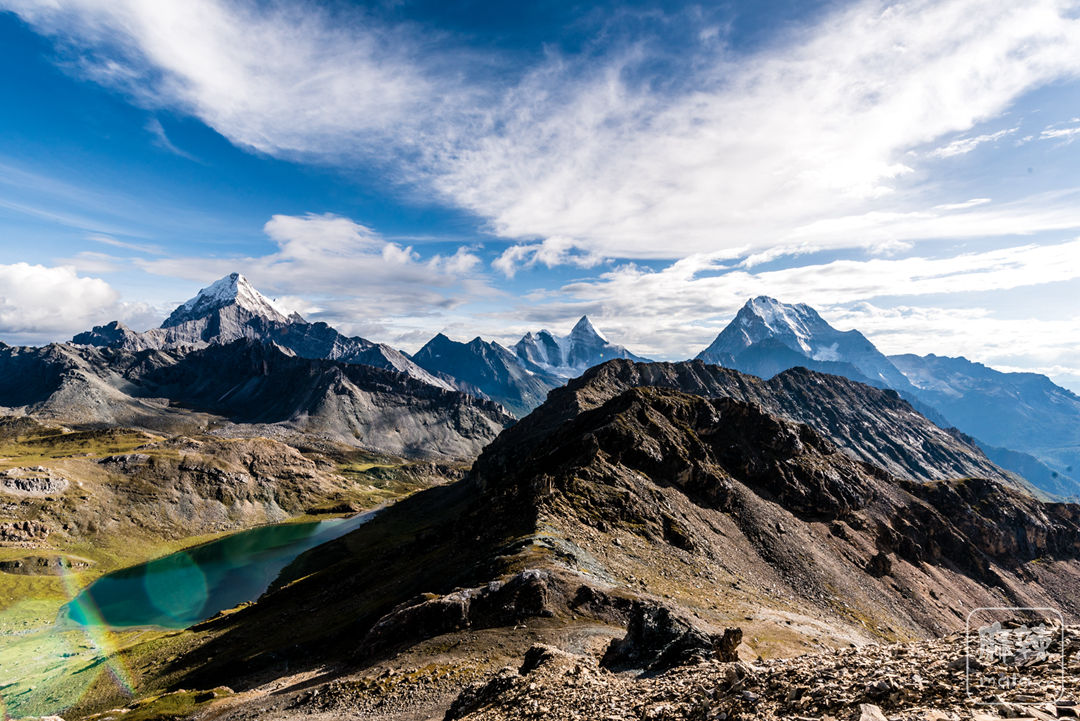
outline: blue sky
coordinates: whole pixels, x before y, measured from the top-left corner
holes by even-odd
[[[836,327],[858,327],[885,351],[962,355],[1005,369],[1035,369],[1080,390],[1080,6],[1063,0],[914,2],[538,3],[399,1],[362,3],[219,0],[155,3],[133,0],[0,0],[0,338],[10,343],[47,343],[116,317],[140,330],[154,325],[199,287],[233,270],[309,318],[413,351],[435,332],[508,341],[540,325],[564,332],[584,312],[609,336],[645,356],[674,359],[692,356],[710,341],[748,296],[763,294],[816,306]]]

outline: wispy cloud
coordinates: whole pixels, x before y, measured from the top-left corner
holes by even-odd
[[[136,243],[120,240],[109,235],[98,233],[87,235],[87,239],[98,243],[107,245],[144,254],[153,255],[161,255],[165,252],[163,248],[157,245],[144,243]]]
[[[1080,118],[1073,118],[1070,123],[1053,125],[1046,128],[1039,135],[1039,140],[1063,140],[1066,142],[1071,142],[1080,136]]]
[[[991,133],[970,137],[958,138],[945,145],[930,151],[929,156],[937,158],[948,158],[969,153],[975,150],[978,146],[997,141],[1015,132],[1019,129],[1016,127]]]
[[[687,93],[672,96],[627,82],[634,60],[618,58],[598,71],[567,64],[539,69],[509,96],[497,127],[455,158],[433,182],[450,198],[483,216],[504,237],[568,238],[579,247],[607,257],[663,258],[749,244],[761,247],[812,234],[821,247],[856,246],[873,241],[850,234],[834,220],[920,213],[918,159],[908,152],[1002,114],[1020,95],[1053,79],[1074,77],[1080,68],[1080,22],[1056,2],[1017,3],[955,1],[894,4],[862,2],[837,13],[789,44],[748,58],[699,50]],[[930,216],[908,230],[919,238],[949,237],[959,225]],[[1043,208],[1033,201],[1024,215],[1037,215]]]
[[[984,205],[991,202],[991,198],[974,198],[969,200],[957,203],[940,204],[933,207],[934,210],[948,211],[963,210],[981,205]]]
[[[40,29],[78,46],[80,68],[98,81],[121,88],[149,107],[170,107],[195,116],[237,144],[273,154],[327,151],[349,140],[359,144],[372,135],[389,131],[414,118],[430,117],[432,99],[450,91],[448,79],[436,87],[408,52],[415,46],[393,28],[366,26],[363,16],[346,23],[311,4],[294,5],[214,0],[187,0],[182,3],[148,3],[137,0],[74,0],[62,3],[42,3],[35,0],[4,0],[3,5]]]
[[[410,29],[378,26],[367,15],[330,14],[307,7],[199,0],[163,6],[130,0],[72,0],[61,5],[21,0],[0,0],[37,27],[82,47],[87,72],[130,93],[141,103],[190,113],[241,146],[280,156],[353,163],[360,157],[392,157],[390,177],[435,190],[449,204],[471,211],[514,245],[496,266],[509,276],[515,264],[588,263],[597,258],[676,258],[691,253],[796,242],[812,235],[818,247],[881,246],[882,238],[863,239],[845,229],[850,218],[887,236],[895,222],[938,204],[924,200],[919,150],[1000,116],[1024,93],[1054,81],[1075,78],[1080,70],[1080,21],[1069,3],[1050,0],[1017,3],[1000,0],[919,0],[904,4],[867,0],[845,7],[753,55],[738,55],[708,36],[678,56],[680,83],[653,82],[647,44],[614,43],[606,56],[565,57],[554,54],[516,79],[493,82],[470,70],[469,53]],[[905,225],[909,239],[953,237],[962,227],[933,212]],[[1011,129],[954,140],[921,157],[953,156],[1012,133]],[[1013,232],[1027,220],[1050,212],[1034,198],[1015,206],[1017,221],[983,228],[990,236]],[[1051,211],[1068,227],[1080,227],[1075,215]]]
[[[146,130],[153,136],[157,145],[162,148],[180,157],[196,162],[203,163],[199,159],[176,146],[168,136],[160,121],[155,117],[151,117],[147,122],[145,126]]]

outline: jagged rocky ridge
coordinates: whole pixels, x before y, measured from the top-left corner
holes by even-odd
[[[681,623],[670,624],[656,655],[684,642],[683,621],[704,639],[722,639],[724,627],[742,627],[746,653],[772,655],[815,644],[838,645],[871,639],[920,637],[956,629],[973,605],[1054,605],[1076,614],[1080,587],[1080,509],[1074,505],[1044,503],[992,479],[953,479],[929,483],[904,480],[853,456],[810,427],[772,414],[759,404],[718,394],[691,394],[671,384],[718,389],[724,377],[771,400],[762,381],[699,363],[646,365],[615,360],[551,395],[544,405],[489,446],[463,482],[418,493],[388,509],[357,531],[299,559],[256,605],[201,625],[187,652],[166,667],[174,683],[243,686],[269,673],[286,653],[292,669],[347,658],[362,668],[424,646],[425,638],[446,637],[433,647],[444,648],[461,634],[538,623],[559,639],[585,624],[629,626],[637,610],[664,608]],[[700,651],[724,646],[717,640],[692,646]]]
[[[637,361],[645,361],[622,346],[611,343],[596,330],[587,316],[582,316],[567,336],[557,336],[546,329],[527,333],[512,348],[522,360],[538,365],[561,378],[575,377],[588,368],[613,359],[622,358]]]
[[[513,420],[500,406],[453,390],[445,390],[400,373],[371,366],[299,357],[276,345],[243,338],[228,344],[216,344],[192,351],[132,351],[53,344],[40,349],[0,346],[0,406],[11,412],[94,426],[121,425],[174,431],[203,427],[227,418],[234,426],[216,431],[236,435],[306,433],[393,455],[471,458]]]
[[[244,339],[271,341],[304,358],[333,360],[382,368],[402,372],[439,388],[452,389],[450,383],[425,371],[396,349],[358,337],[347,337],[325,323],[309,323],[296,313],[288,315],[255,289],[241,274],[234,273],[213,283],[173,311],[160,328],[136,333],[117,321],[74,336],[73,344],[133,351],[146,350],[187,350]]]
[[[728,397],[754,403],[775,416],[807,424],[861,461],[869,462],[897,476],[917,480],[930,480],[983,475],[1013,483],[1017,480],[991,463],[979,449],[961,435],[943,430],[920,415],[894,391],[875,388],[835,376],[795,367],[766,380],[699,361],[676,363],[641,363],[619,360],[599,366],[551,393],[547,403],[497,440],[484,454],[493,458],[501,448],[535,440],[581,412],[598,406],[621,392],[637,386],[665,387],[707,397]]]

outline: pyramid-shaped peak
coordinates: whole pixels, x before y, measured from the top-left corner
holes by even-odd
[[[285,323],[300,319],[295,313],[291,315],[255,289],[245,277],[239,273],[234,272],[201,289],[198,294],[175,309],[161,327],[173,327],[189,321],[200,319],[217,310],[229,306],[235,306],[255,315],[274,321]]]
[[[571,337],[578,337],[593,336],[607,343],[607,339],[600,333],[596,329],[592,324],[587,315],[583,315],[577,322],[571,331]]]

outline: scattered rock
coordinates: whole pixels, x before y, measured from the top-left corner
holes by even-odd
[[[677,721],[972,721],[1000,721],[1005,718],[1051,721],[1072,716],[1073,701],[1051,702],[1060,691],[1061,663],[1049,660],[1024,671],[1031,674],[1032,688],[1046,693],[1040,703],[1021,703],[998,697],[969,697],[963,671],[956,670],[967,644],[963,632],[933,640],[889,645],[873,645],[763,661],[753,665],[707,658],[697,665],[672,668],[662,673],[631,675],[607,669],[588,657],[575,657],[550,647],[533,647],[528,655],[542,660],[525,676],[509,670],[464,691],[446,718],[473,721],[523,721],[542,718],[546,721],[628,721],[649,718]],[[1066,664],[1066,689],[1080,681],[1080,661]],[[1067,627],[1068,638],[1080,638],[1080,627]],[[997,706],[979,706],[979,702],[997,701]]]

